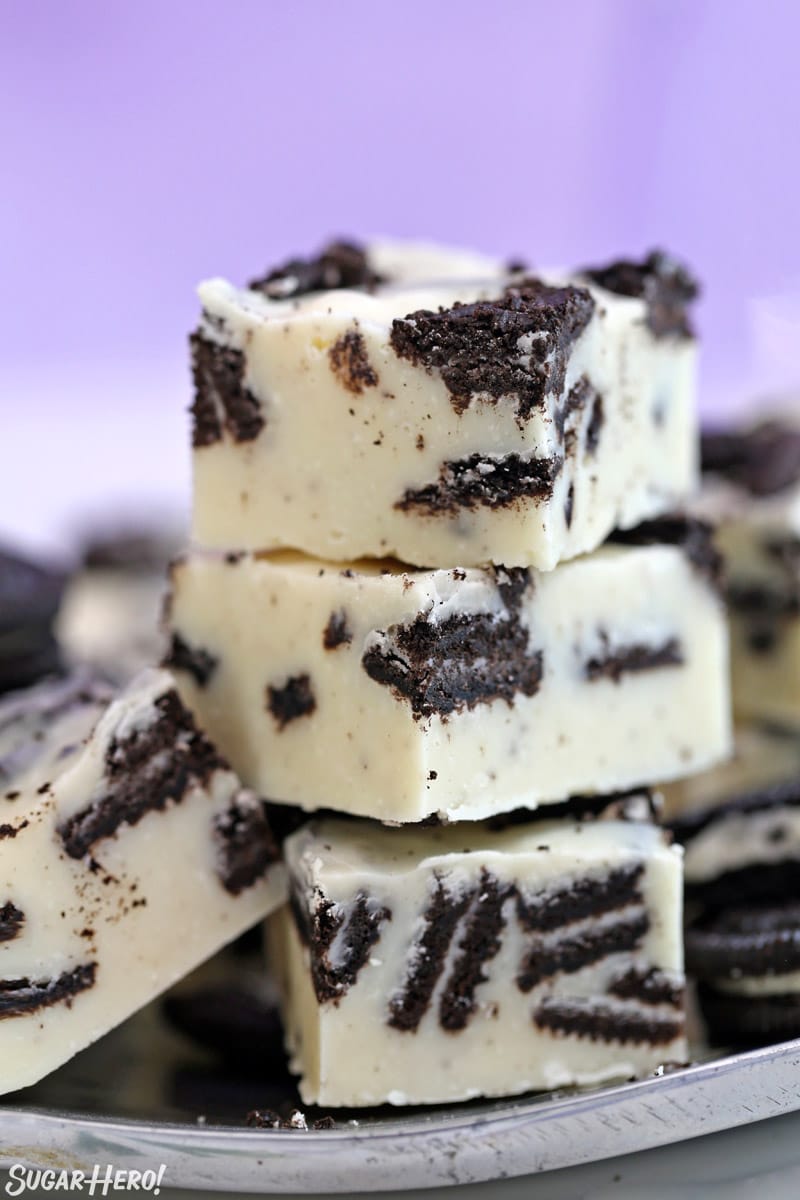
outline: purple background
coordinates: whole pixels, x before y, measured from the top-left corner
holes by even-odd
[[[110,422],[122,403],[109,363],[130,362],[145,382],[136,400],[129,375],[125,404],[185,404],[185,336],[195,317],[194,284],[209,273],[243,280],[292,252],[312,251],[329,233],[425,236],[567,266],[661,244],[688,258],[704,281],[705,404],[754,387],[795,382],[799,300],[800,5],[794,0],[458,0],[339,0],[137,0],[133,4],[103,0],[0,0],[0,94],[2,293],[0,312],[0,398],[19,412],[20,391],[38,411],[69,402],[84,408],[87,363],[96,386],[91,411]]]

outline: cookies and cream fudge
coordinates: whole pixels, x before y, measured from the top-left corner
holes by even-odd
[[[68,664],[73,667],[88,666],[117,685],[125,685],[143,668],[157,664],[165,653],[160,618],[165,596],[167,567],[179,544],[177,536],[143,526],[124,527],[96,535],[87,541],[80,564],[68,581],[56,624],[59,641]]]
[[[715,910],[746,901],[800,899],[800,737],[769,727],[748,726],[737,729],[734,754],[729,762],[695,776],[662,786],[663,817],[685,850],[684,870],[687,901]]]
[[[703,438],[704,489],[697,508],[718,524],[718,543],[727,563],[727,596],[730,612],[734,708],[741,718],[800,725],[800,419],[795,412],[768,418],[746,428],[706,434]]]
[[[389,822],[417,821],[435,813],[448,819],[475,819],[584,792],[609,792],[698,770],[729,752],[727,632],[715,581],[716,555],[701,526],[676,520],[652,523],[620,536],[633,544],[615,544],[541,574],[522,568],[418,570],[378,561],[334,565],[287,552],[251,554],[191,550],[172,566],[170,665],[186,703],[247,783],[277,802],[356,813]]]
[[[322,292],[345,288],[370,289],[386,284],[485,279],[494,276],[501,277],[523,269],[523,263],[507,262],[476,251],[432,242],[394,239],[378,239],[364,243],[338,239],[325,244],[318,253],[305,257],[296,256],[250,281],[248,287],[276,300],[295,298],[314,292]]]
[[[280,964],[288,1045],[305,1103],[352,1105],[439,1103],[643,1075],[666,1061],[685,1061],[680,855],[656,825],[624,821],[537,821],[495,830],[479,823],[397,831],[348,818],[327,818],[313,822],[289,838],[285,846],[291,901],[271,922],[271,954]]]
[[[410,248],[404,271],[402,249],[385,256],[342,262],[334,255],[289,263],[240,289],[219,278],[201,284],[202,318],[192,338],[194,479],[193,538],[202,545],[228,549],[293,549],[337,561],[388,555],[419,565],[448,567],[495,563],[551,569],[561,560],[596,548],[615,527],[626,527],[669,510],[688,495],[696,481],[694,382],[696,347],[687,313],[696,289],[682,268],[663,255],[570,275],[490,272],[470,280]]]
[[[43,683],[0,701],[0,879],[0,1093],[31,1085],[112,1028],[243,931],[266,916],[285,899],[285,875],[262,801],[245,789],[181,704],[171,676],[165,671],[146,671],[118,696],[84,676]]]

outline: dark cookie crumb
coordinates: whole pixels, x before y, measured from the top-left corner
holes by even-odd
[[[618,260],[604,267],[584,269],[579,273],[607,290],[620,295],[643,298],[647,307],[647,324],[654,336],[690,338],[694,336],[688,313],[689,306],[699,295],[699,285],[683,265],[663,252],[655,249],[641,261]]]
[[[8,900],[0,909],[0,943],[12,940],[18,936],[25,922],[25,913]]]
[[[571,528],[574,510],[574,494],[575,492],[574,483],[570,483],[565,504],[565,522],[567,529]]]
[[[29,1014],[62,1002],[69,1006],[76,995],[94,986],[97,969],[97,963],[88,963],[69,970],[52,979],[33,982],[26,977],[0,981],[0,1020]]]
[[[351,329],[335,342],[329,350],[329,358],[331,369],[346,389],[353,394],[362,394],[366,388],[378,386],[379,378],[369,360],[363,336],[357,329]]]
[[[591,413],[587,427],[586,440],[586,451],[588,456],[594,456],[598,446],[605,418],[602,395],[596,393],[593,401]]]
[[[684,1004],[685,990],[684,985],[656,968],[645,969],[631,968],[611,981],[608,987],[609,994],[625,999],[633,999],[645,1004],[669,1004],[675,1007],[680,1007]]]
[[[525,279],[507,289],[499,299],[459,305],[437,311],[421,310],[393,322],[390,341],[395,354],[429,371],[439,370],[457,413],[465,411],[476,395],[494,404],[502,397],[516,397],[517,420],[521,423],[542,407],[546,393],[563,391],[567,363],[572,346],[590,321],[595,305],[589,291],[576,287],[553,288],[536,279]],[[530,342],[524,354],[520,349],[519,342],[524,337]]]
[[[371,679],[390,688],[398,698],[408,702],[417,721],[435,715],[445,718],[454,712],[501,699],[511,706],[518,695],[533,696],[538,691],[544,670],[542,652],[530,648],[528,628],[521,619],[519,608],[522,595],[530,581],[529,571],[496,568],[498,587],[506,607],[505,614],[455,615],[435,624],[430,624],[425,614],[408,624],[395,626],[380,635],[382,640],[365,650],[361,665]]]
[[[473,904],[466,919],[466,927],[457,948],[460,953],[454,963],[439,1001],[439,1023],[447,1032],[456,1033],[465,1028],[476,1008],[475,992],[478,986],[488,979],[483,970],[485,964],[495,957],[501,946],[501,934],[506,924],[504,906],[513,893],[513,885],[503,885],[483,867],[479,884],[473,898]]]
[[[264,427],[265,422],[259,401],[244,384],[245,360],[242,352],[209,340],[197,330],[190,338],[195,396],[191,410],[193,421],[193,447],[198,448],[209,446],[222,439],[226,431],[236,443],[254,440]]]
[[[391,1027],[403,1031],[415,1031],[429,1007],[434,991],[443,971],[456,926],[474,900],[474,890],[467,888],[460,894],[450,895],[438,873],[434,879],[433,892],[423,914],[423,928],[413,947],[410,967],[400,989],[390,1000],[387,1022]]]
[[[114,835],[122,826],[134,826],[150,811],[162,811],[170,804],[180,803],[188,791],[195,786],[205,786],[214,772],[228,767],[215,748],[197,728],[192,717],[173,689],[155,700],[156,717],[151,724],[122,738],[113,737],[106,752],[104,788],[99,798],[63,822],[58,831],[67,854],[74,858],[83,858],[97,842]],[[179,740],[183,753],[173,753]]]
[[[293,886],[290,893],[290,906],[298,933],[303,943],[309,947],[312,983],[319,1003],[332,1002],[336,1004],[355,982],[361,970],[368,960],[371,948],[380,939],[382,923],[392,918],[391,909],[374,901],[363,891],[359,892],[347,910],[329,899],[318,888],[315,894],[311,911],[309,911],[307,899]],[[338,934],[340,942],[336,964],[332,963],[330,953],[333,942]]]
[[[317,256],[308,258],[295,258],[257,278],[250,281],[247,287],[262,293],[271,299],[284,299],[300,297],[314,292],[351,288],[371,290],[386,280],[371,268],[366,249],[360,244],[342,239],[329,242]]]
[[[348,627],[347,616],[345,609],[341,609],[336,612],[332,612],[323,633],[323,645],[326,650],[333,650],[344,644],[352,643],[353,633]]]
[[[724,476],[756,496],[766,496],[778,493],[800,481],[800,431],[778,420],[765,420],[746,432],[704,430],[701,440],[701,457],[703,470]]]
[[[613,531],[609,539],[613,543],[632,545],[667,544],[677,546],[683,550],[691,564],[707,579],[716,590],[722,590],[724,559],[714,543],[714,529],[707,522],[678,513],[656,518],[643,522],[631,529]]]
[[[648,933],[650,926],[649,916],[643,911],[626,915],[623,910],[613,923],[590,927],[579,933],[565,933],[557,942],[549,944],[540,937],[534,939],[517,976],[517,986],[523,993],[527,993],[544,981],[556,975],[574,973],[610,955],[637,950]]]
[[[683,1014],[670,1015],[640,1014],[618,1009],[610,1005],[595,1001],[589,1002],[549,997],[541,1002],[533,1016],[534,1024],[555,1033],[596,1041],[663,1045],[672,1041],[682,1035],[684,1027]]]
[[[594,405],[595,398],[599,398],[595,390],[588,379],[583,375],[570,390],[564,402],[555,413],[555,426],[558,437],[564,446],[565,454],[569,455],[573,453],[577,442],[577,428],[583,413],[590,404]]]
[[[282,731],[290,723],[299,718],[310,715],[316,710],[316,700],[313,693],[309,673],[305,673],[289,678],[283,686],[267,685],[267,706]]]
[[[208,651],[202,648],[192,646],[176,632],[171,635],[170,643],[162,665],[174,671],[183,671],[190,675],[202,689],[208,684],[218,665],[218,659]]]
[[[472,511],[480,507],[495,509],[510,507],[523,501],[531,500],[538,502],[550,499],[562,464],[559,458],[529,458],[513,453],[496,458],[476,453],[464,459],[449,461],[441,464],[438,481],[417,489],[408,489],[393,507],[404,512],[420,511],[426,514],[455,516],[464,509]]]
[[[284,1118],[272,1109],[254,1109],[247,1114],[246,1123],[249,1127],[263,1129],[308,1131],[307,1121],[304,1113],[297,1109],[293,1110],[288,1118]]]
[[[528,932],[546,933],[592,916],[598,916],[643,902],[641,885],[644,868],[641,863],[636,863],[612,869],[607,874],[595,878],[590,876],[579,878],[563,888],[551,888],[532,895],[520,892],[517,901],[517,914],[521,927]],[[551,805],[547,805],[547,815],[539,819],[549,819]]]
[[[246,794],[242,794],[230,806],[227,811],[215,817],[213,825],[215,839],[218,849],[218,875],[226,891],[236,896],[264,877],[270,866],[279,860],[280,852],[269,825],[264,803]]]
[[[637,673],[667,667],[683,666],[685,661],[681,645],[677,638],[671,638],[660,645],[633,644],[621,646],[602,655],[590,658],[584,665],[584,674],[588,680],[609,679],[618,684],[624,674]],[[607,637],[603,634],[603,639],[607,646]]]

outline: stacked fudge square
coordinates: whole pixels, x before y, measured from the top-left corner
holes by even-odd
[[[677,838],[684,844],[688,924],[686,934],[687,964],[700,981],[699,994],[712,1039],[721,1044],[769,1043],[800,1034],[800,518],[800,421],[795,400],[751,423],[707,432],[703,439],[703,488],[695,507],[718,525],[718,541],[726,559],[726,593],[731,633],[733,701],[736,723],[735,752],[731,762],[665,788],[667,812]]]
[[[684,269],[662,254],[597,270],[549,275],[431,248],[336,243],[314,259],[292,261],[241,289],[219,279],[201,285],[202,319],[193,339],[194,544],[172,566],[169,656],[184,701],[250,788],[308,814],[284,843],[291,900],[271,922],[271,959],[280,977],[288,1041],[304,1101],[336,1105],[441,1102],[638,1075],[684,1057],[681,854],[651,817],[647,782],[683,776],[718,761],[728,750],[727,642],[714,553],[703,525],[672,516],[695,486],[694,343],[687,313],[696,289]]]
[[[33,682],[40,669],[37,658],[34,680],[0,699],[0,864],[4,889],[0,905],[0,1093],[32,1085],[121,1022],[280,905],[286,896],[285,874],[262,800],[243,786],[180,702],[173,677],[166,670],[146,669],[118,692],[85,671]],[[13,665],[17,689],[21,659],[15,654]]]

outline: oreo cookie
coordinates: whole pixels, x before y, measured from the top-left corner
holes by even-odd
[[[46,675],[60,672],[62,668],[60,653],[52,628],[60,603],[66,579],[65,572],[37,563],[6,548],[0,548],[0,692],[26,687]]]
[[[703,430],[701,442],[701,461],[703,471],[720,475],[741,487],[754,496],[761,497],[777,494],[797,484],[800,479],[800,431],[784,422],[775,418],[763,420],[749,430],[729,430],[709,429]]]
[[[738,995],[719,991],[708,985],[701,985],[698,990],[698,1001],[713,1044],[749,1048],[768,1045],[800,1036],[800,994],[793,993],[760,996]]]
[[[770,977],[800,970],[800,899],[790,899],[780,904],[731,907],[718,912],[705,913],[690,923],[685,932],[686,965],[688,971],[701,981],[712,982],[716,980]]]
[[[800,993],[781,989],[780,977],[800,970],[800,900],[792,899],[779,904],[734,907],[695,919],[687,928],[685,938],[687,970],[699,981],[698,997],[711,1041],[716,1044],[747,1045],[767,1044],[800,1035]],[[762,993],[732,989],[743,988],[743,979],[756,986],[762,981],[770,990]]]

